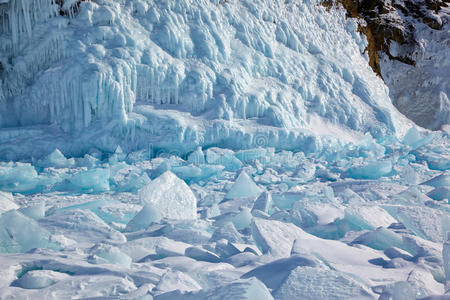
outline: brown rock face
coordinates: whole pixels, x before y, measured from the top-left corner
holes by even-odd
[[[407,55],[401,56],[392,55],[389,50],[391,42],[394,41],[401,45],[412,48],[415,46],[414,35],[414,25],[408,19],[412,18],[422,23],[426,24],[431,28],[438,30],[442,28],[442,21],[432,13],[436,13],[443,7],[448,6],[449,0],[402,1],[396,0],[392,1],[386,0],[328,0],[324,2],[325,7],[330,7],[339,3],[346,9],[349,17],[363,19],[367,25],[360,25],[359,31],[366,35],[368,42],[367,50],[369,58],[369,63],[373,70],[381,77],[381,73],[378,54],[382,50],[390,59],[395,60],[411,65],[415,64],[415,60]]]

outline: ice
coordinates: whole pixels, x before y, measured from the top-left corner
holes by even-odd
[[[322,225],[330,224],[336,220],[343,219],[344,217],[344,209],[338,205],[325,203],[306,203],[303,207],[295,206],[299,210],[304,210],[311,216],[312,216],[317,224]]]
[[[100,192],[109,191],[110,187],[109,181],[110,177],[110,169],[106,168],[95,168],[84,171],[81,171],[75,174],[70,180],[69,188],[79,191],[88,192]]]
[[[144,206],[139,212],[127,225],[125,229],[126,232],[130,232],[137,231],[142,229],[146,229],[148,226],[154,222],[158,222],[161,218],[161,214],[160,213],[155,206],[151,203],[149,203]]]
[[[194,164],[203,164],[206,162],[205,157],[205,155],[200,146],[199,148],[194,151],[190,154],[189,155],[187,161]]]
[[[402,142],[407,145],[411,146],[413,148],[416,143],[421,140],[422,137],[421,136],[416,126],[413,126],[408,130],[403,138]]]
[[[447,239],[444,244],[443,246],[443,250],[442,255],[443,255],[444,267],[446,282],[446,286],[447,288],[449,284],[450,286],[450,235],[447,231]]]
[[[318,260],[311,257],[306,257],[298,255],[295,255],[288,258],[279,259],[256,268],[244,274],[241,278],[248,278],[255,277],[262,281],[269,289],[275,290],[279,288],[280,286],[290,274],[292,270],[298,267],[318,267]]]
[[[120,249],[111,245],[104,244],[100,244],[94,246],[91,250],[91,255],[88,259],[89,263],[100,264],[116,264],[121,265],[125,267],[130,267],[132,260],[128,255],[120,251]]]
[[[160,281],[155,288],[156,294],[160,294],[176,290],[180,291],[182,293],[201,290],[201,286],[193,279],[188,275],[182,272],[178,271],[173,271],[169,270],[162,276]]]
[[[443,248],[442,243],[437,243],[426,240],[416,236],[409,235],[405,235],[402,237],[403,241],[404,249],[416,257],[429,257],[430,260],[437,262],[442,261],[442,250]]]
[[[345,208],[345,221],[349,222],[352,229],[360,230],[365,229],[371,230],[375,229],[379,227],[388,227],[397,221],[387,212],[382,208],[378,206],[372,205],[351,205]]]
[[[414,233],[416,236],[436,242],[442,242],[442,238],[444,235],[442,229],[442,220],[449,217],[447,213],[427,207],[413,206],[385,206],[385,209],[400,222],[410,231]]]
[[[45,218],[39,220],[39,224],[50,231],[55,234],[62,234],[67,237],[81,243],[93,240],[104,241],[109,241],[118,243],[125,242],[126,240],[125,236],[116,230],[112,228],[95,214],[89,210],[75,209],[58,212]]]
[[[178,291],[164,294],[155,297],[155,300],[170,300],[174,299],[187,300],[205,299],[216,300],[228,299],[251,300],[255,299],[264,300],[272,300],[274,299],[265,285],[255,278],[248,279],[235,281],[226,285],[220,286],[216,288],[204,290],[197,292],[190,292],[182,294]]]
[[[391,247],[385,250],[384,251],[385,255],[390,258],[392,259],[397,258],[401,258],[405,260],[409,261],[413,259],[413,256],[409,253],[408,252],[396,247]]]
[[[447,202],[450,198],[450,187],[446,186],[441,186],[443,187],[438,187],[427,193],[427,197],[428,196],[433,199],[438,201],[447,200]]]
[[[394,232],[390,230],[383,227],[380,227],[374,230],[363,234],[355,239],[352,243],[358,244],[362,244],[378,250],[385,250],[392,246],[400,248],[404,248],[402,237]]]
[[[377,136],[384,134],[402,135],[411,125],[392,105],[385,84],[371,70],[362,51],[367,43],[356,31],[356,21],[346,18],[342,10],[317,10],[316,1],[297,4],[260,1],[256,7],[239,2],[232,5],[214,5],[198,0],[191,2],[183,0],[170,7],[163,3],[150,3],[139,1],[127,1],[120,5],[110,0],[99,3],[66,1],[61,6],[48,0],[15,0],[2,5],[0,32],[4,56],[12,59],[0,58],[5,68],[0,90],[0,99],[11,99],[12,107],[0,109],[0,125],[7,132],[1,140],[2,157],[41,157],[48,154],[48,149],[58,148],[66,155],[84,154],[94,147],[111,154],[119,144],[125,152],[139,150],[153,146],[157,149],[169,149],[185,155],[199,147],[219,146],[237,149],[254,148],[248,152],[238,152],[237,156],[247,162],[256,159],[268,160],[273,152],[268,147],[316,152],[330,139],[342,138],[348,141],[356,141],[365,131]],[[25,125],[38,129],[32,140],[26,138],[29,132]],[[192,19],[192,14],[202,17]],[[306,18],[297,18],[301,13]]]
[[[185,255],[196,260],[216,263],[221,261],[220,257],[218,256],[214,253],[210,251],[197,247],[190,247],[185,250]]]
[[[442,173],[442,174],[435,177],[427,181],[422,183],[424,185],[432,186],[436,188],[450,186],[450,174],[446,173]]]
[[[242,252],[232,243],[224,239],[222,239],[218,241],[217,240],[214,250],[215,253],[219,255],[222,259],[226,259],[230,257],[238,254]]]
[[[39,203],[24,207],[20,208],[19,211],[26,216],[31,218],[37,220],[41,218],[45,217],[46,207],[45,209],[45,205],[42,201],[41,203]]]
[[[270,208],[271,208],[272,202],[272,196],[270,192],[264,191],[257,199],[253,205],[252,212],[252,213],[256,210],[263,211],[261,212],[268,213]]]
[[[147,257],[160,258],[172,256],[183,256],[185,252],[186,248],[190,247],[190,245],[185,243],[172,240],[162,236],[156,237],[147,237],[134,240],[120,246],[121,251],[125,253],[131,257],[135,262],[141,261]]]
[[[138,0],[100,1],[0,0],[0,191],[0,252],[15,252],[0,254],[0,298],[90,299],[314,299],[398,297],[412,298],[443,294],[448,268],[447,244],[441,244],[449,225],[447,195],[449,154],[449,131],[430,132],[414,125],[393,107],[395,89],[388,90],[382,79],[376,76],[367,64],[367,40],[360,33],[360,22],[347,17],[344,9],[324,7],[320,1],[218,1],[191,0],[155,1]],[[447,101],[441,94],[422,105]],[[443,115],[431,122],[442,123]]]
[[[296,299],[348,299],[352,298],[357,299],[373,299],[374,295],[363,283],[343,273],[334,270],[320,269],[309,267],[296,267],[279,288],[274,293],[274,297],[281,300]]]
[[[68,279],[70,276],[64,273],[57,272],[50,270],[32,270],[34,271],[29,271],[16,281],[15,280],[15,285],[22,288],[29,289],[42,289],[52,285],[59,281]]]
[[[241,207],[239,213],[234,216],[233,216],[231,220],[237,230],[241,230],[247,228],[249,228],[253,217],[251,213],[249,208],[243,207],[242,209]]]
[[[388,160],[384,161],[381,161],[370,163],[366,165],[353,167],[348,170],[350,178],[363,179],[377,179],[384,176],[388,175],[392,170],[392,162]]]
[[[161,175],[140,190],[139,193],[140,200],[142,204],[152,204],[155,209],[159,211],[161,217],[165,217],[173,219],[197,219],[197,199],[187,184],[170,171],[167,171]]]
[[[19,212],[15,211],[10,211],[0,215],[0,227],[1,233],[0,248],[0,252],[25,252],[34,248],[50,248],[57,249],[57,245],[50,241],[51,236],[49,231],[42,227],[34,220],[25,216]]]
[[[0,191],[0,215],[5,212],[6,212],[10,210],[15,210],[19,208],[19,207],[14,201],[13,196],[10,192],[6,192]]]
[[[221,239],[225,239],[231,242],[238,242],[236,243],[242,242],[242,239],[239,233],[231,221],[221,224],[221,226],[215,230],[211,238],[211,242],[217,241]]]
[[[10,162],[8,163],[0,163],[0,189],[7,192],[9,191],[20,192],[31,192],[35,191],[39,189],[38,184],[38,174],[35,168],[31,164],[23,163],[16,163]]]
[[[235,157],[233,151],[224,149],[216,148],[211,148],[206,150],[206,161],[210,164],[217,164],[225,166],[225,170],[230,171],[235,171],[240,169],[243,165],[241,161]]]
[[[253,180],[245,171],[241,171],[230,190],[227,193],[225,197],[227,199],[232,199],[244,197],[252,197],[257,198],[262,192],[261,188],[257,186]]]
[[[45,167],[65,168],[73,166],[75,162],[74,158],[67,159],[61,152],[60,150],[56,149],[46,157],[39,161],[38,160],[38,165]]]
[[[207,179],[211,177],[214,177],[220,174],[225,167],[218,165],[202,165],[198,166],[192,165],[186,166],[180,166],[172,167],[171,170],[173,172],[179,177],[184,180],[190,183],[192,182],[196,182]]]

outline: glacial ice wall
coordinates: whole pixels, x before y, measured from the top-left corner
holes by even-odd
[[[409,123],[391,104],[386,86],[372,71],[367,63],[365,38],[357,32],[357,22],[346,19],[343,10],[327,10],[317,1],[229,1],[195,0],[191,1],[99,0],[80,3],[76,11],[64,6],[76,5],[75,1],[65,1],[60,8],[51,0],[9,0],[0,4],[0,148],[3,158],[42,156],[57,148],[70,155],[80,154],[94,148],[112,152],[118,144],[126,151],[150,145],[163,148],[178,146],[184,151],[191,151],[197,146],[218,145],[235,148],[243,148],[258,145],[258,131],[264,131],[263,146],[293,149],[316,147],[322,135],[333,139],[354,140],[369,132],[374,136],[404,133]],[[72,12],[67,16],[58,15],[60,9]]]

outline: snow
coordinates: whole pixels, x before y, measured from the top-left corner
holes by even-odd
[[[443,127],[449,123],[450,118],[449,81],[448,70],[450,66],[450,60],[447,54],[447,48],[442,45],[448,45],[449,39],[448,33],[449,29],[449,8],[444,6],[437,12],[425,9],[428,18],[439,20],[442,26],[440,30],[433,29],[412,16],[405,16],[401,14],[397,17],[411,24],[414,29],[414,46],[400,45],[396,42],[391,43],[390,50],[397,56],[409,57],[415,61],[414,66],[390,59],[384,53],[380,58],[380,64],[382,75],[389,89],[389,95],[400,111],[417,124],[423,127],[435,130]],[[424,4],[417,2],[419,7]]]
[[[392,105],[386,85],[370,70],[364,50],[367,43],[357,31],[357,22],[346,18],[344,10],[326,9],[317,1],[223,1],[193,0],[155,1],[139,0],[65,1],[59,4],[48,0],[0,0],[0,266],[0,298],[59,299],[73,298],[128,299],[306,299],[365,298],[444,295],[449,281],[448,233],[449,229],[448,177],[450,152],[448,131],[431,132],[411,125]]]
[[[142,204],[150,204],[162,215],[160,216],[174,219],[196,219],[197,215],[197,199],[187,184],[170,171],[166,171],[139,191],[140,200]]]
[[[43,159],[30,163],[2,163],[5,181],[0,182],[1,188],[12,192],[3,192],[5,205],[16,204],[0,214],[0,262],[2,266],[0,299],[15,293],[21,297],[33,297],[36,290],[51,298],[63,298],[70,294],[85,297],[152,297],[158,299],[225,298],[229,297],[254,299],[254,294],[265,299],[336,297],[345,295],[360,298],[411,292],[418,297],[443,294],[447,264],[447,246],[442,244],[448,228],[448,202],[431,198],[425,195],[437,188],[445,187],[445,171],[431,169],[422,153],[439,157],[448,153],[447,135],[434,133],[428,143],[411,148],[411,141],[416,144],[417,139],[398,139],[392,136],[377,140],[368,138],[344,146],[330,145],[328,150],[309,154],[258,148],[238,151],[218,148],[203,150],[205,161],[197,162],[186,156],[165,155],[152,158],[140,152],[129,154],[115,148],[111,155],[98,155],[95,150],[90,153],[97,158],[86,164],[86,157],[65,157],[71,164],[41,165]],[[392,161],[392,172],[376,179],[356,179],[348,177],[348,170],[369,161]],[[200,179],[196,173],[185,171],[183,180],[174,174],[175,169],[214,166],[223,163],[221,172]],[[300,168],[312,168],[316,171],[307,180],[297,180]],[[235,158],[240,164],[230,164],[230,159],[211,159],[211,153]],[[139,190],[133,181],[145,175],[148,181]],[[72,283],[86,286],[83,290],[74,290]],[[417,180],[402,176],[405,171],[412,173]],[[76,186],[72,178],[84,179]],[[227,196],[231,190],[236,192],[230,200]],[[107,184],[108,189],[98,188]]]
[[[245,280],[238,280],[227,285],[214,289],[204,291],[181,294],[178,292],[169,293],[161,295],[155,298],[156,300],[177,299],[209,299],[213,300],[226,299],[249,300],[253,299],[270,300],[274,299],[266,287],[261,282],[254,278],[252,278]]]
[[[293,299],[347,299],[351,298],[360,299],[373,299],[373,294],[364,284],[342,273],[333,270],[319,269],[308,267],[299,267],[291,272],[285,281],[275,293],[275,298],[284,300]]]
[[[126,267],[130,267],[132,260],[128,255],[122,252],[116,247],[110,245],[104,244],[100,244],[94,246],[91,250],[91,255],[88,259],[89,262],[95,264],[103,264],[107,263],[116,264],[122,265]]]
[[[378,137],[384,134],[402,135],[411,124],[391,104],[386,86],[371,70],[364,55],[365,39],[356,32],[357,22],[346,18],[342,10],[326,10],[315,1],[298,3],[274,3],[264,0],[214,4],[204,0],[187,1],[179,0],[172,4],[131,0],[94,2],[82,1],[76,14],[72,1],[65,1],[61,9],[70,16],[57,16],[58,7],[48,0],[14,1],[4,4],[0,33],[5,49],[0,60],[5,67],[0,85],[3,102],[10,98],[14,105],[0,108],[0,125],[2,129],[0,147],[3,158],[21,158],[44,157],[56,148],[67,156],[86,154],[92,147],[111,152],[119,145],[126,151],[141,149],[168,149],[174,153],[186,154],[202,146],[216,146],[236,149],[273,146],[279,149],[293,149],[301,146],[303,150],[313,151],[329,140],[358,141],[366,132]],[[26,139],[31,129],[36,131],[32,139]]]

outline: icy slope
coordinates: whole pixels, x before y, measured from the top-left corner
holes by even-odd
[[[355,21],[345,19],[343,11],[325,10],[318,1],[227,1],[187,0],[169,1],[107,0],[76,3],[66,1],[60,7],[49,0],[10,0],[0,5],[0,37],[1,41],[0,94],[0,152],[4,158],[40,156],[57,147],[65,153],[80,154],[94,147],[112,152],[119,143],[125,151],[149,146],[168,148],[178,146],[181,152],[192,150],[198,145],[219,145],[237,148],[259,145],[268,145],[290,149],[317,147],[322,135],[333,135],[345,140],[355,140],[367,131],[375,136],[404,133],[406,121],[391,104],[385,84],[372,72],[363,53],[366,38],[357,33]],[[258,142],[258,130],[270,134],[270,138]]]

